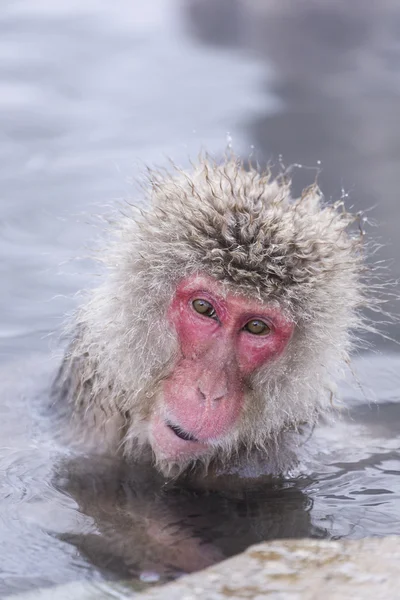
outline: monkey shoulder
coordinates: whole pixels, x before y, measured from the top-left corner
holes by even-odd
[[[87,353],[80,355],[75,354],[72,346],[70,346],[64,357],[50,391],[53,415],[60,425],[59,429],[62,433],[62,437],[70,444],[77,445],[87,450],[106,453],[118,454],[123,430],[123,416],[117,411],[110,409],[109,391],[96,391],[96,381],[97,375],[96,366],[91,362]]]

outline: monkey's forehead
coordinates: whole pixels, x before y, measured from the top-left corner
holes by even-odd
[[[289,184],[271,180],[269,174],[260,174],[252,170],[246,171],[238,163],[221,165],[205,164],[191,176],[187,174],[158,181],[153,205],[142,222],[143,243],[147,242],[154,252],[185,270],[190,265],[196,270],[203,270],[229,285],[241,286],[246,294],[251,287],[256,294],[281,294],[290,287],[302,285],[317,285],[326,280],[328,275],[335,277],[340,273],[346,278],[349,272],[357,272],[362,259],[360,235],[349,234],[349,226],[355,221],[355,217],[343,210],[342,203],[328,205],[321,202],[321,194],[315,185],[307,188],[299,199],[291,199]]]
[[[152,199],[152,206],[145,219],[150,226],[152,235],[165,236],[166,241],[190,242],[194,249],[200,248],[212,251],[211,260],[224,252],[228,253],[231,260],[242,261],[256,270],[259,265],[266,267],[265,261],[285,264],[294,258],[305,259],[314,263],[328,258],[332,261],[360,241],[360,236],[348,235],[351,224],[358,223],[358,216],[352,215],[344,209],[342,201],[329,204],[323,202],[321,192],[315,184],[304,189],[300,198],[292,199],[289,181],[272,180],[269,172],[259,173],[253,169],[245,170],[240,162],[231,160],[221,165],[204,162],[191,174],[180,172],[178,177],[166,176],[157,182]]]
[[[122,223],[118,239],[109,256],[110,267],[119,272],[121,286],[142,288],[164,301],[170,296],[180,280],[196,273],[205,273],[222,283],[228,291],[266,302],[276,302],[286,310],[297,315],[301,312],[311,319],[313,313],[324,311],[327,316],[333,304],[351,308],[362,303],[364,293],[361,264],[364,260],[361,234],[350,226],[357,218],[344,210],[341,202],[330,204],[323,202],[321,194],[315,185],[304,190],[300,198],[292,199],[289,182],[271,179],[270,173],[259,173],[253,169],[245,170],[239,161],[229,161],[221,165],[205,161],[190,174],[181,172],[174,176],[162,174],[152,180],[153,189],[149,208],[138,215],[128,215]]]

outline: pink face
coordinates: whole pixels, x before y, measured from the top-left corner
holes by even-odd
[[[153,419],[151,426],[151,442],[154,450],[165,459],[177,461],[198,457],[208,452],[212,444],[228,437],[240,418],[245,400],[246,382],[251,374],[283,352],[293,332],[293,324],[276,308],[232,294],[225,295],[221,284],[210,277],[197,275],[187,278],[179,285],[170,307],[168,317],[177,334],[180,346],[180,356],[172,374],[163,383],[163,401],[158,414]]]

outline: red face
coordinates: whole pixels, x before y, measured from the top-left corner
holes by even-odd
[[[213,443],[227,439],[240,418],[244,406],[247,381],[250,375],[283,352],[293,332],[293,324],[276,308],[232,294],[225,295],[220,283],[207,276],[193,276],[181,281],[169,310],[169,319],[177,334],[180,347],[180,356],[172,374],[163,383],[163,400],[158,414],[154,417],[151,428],[151,439],[153,447],[163,458],[176,461],[198,457],[208,452]]]

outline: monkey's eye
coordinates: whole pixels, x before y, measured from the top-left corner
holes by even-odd
[[[208,317],[216,319],[216,313],[214,308],[208,301],[201,299],[195,299],[192,303],[194,310],[198,313]]]
[[[254,320],[249,321],[244,327],[245,330],[252,334],[257,335],[267,335],[271,332],[271,328],[264,322],[263,321],[258,319],[254,319]]]

